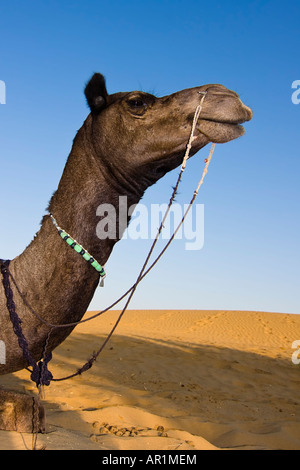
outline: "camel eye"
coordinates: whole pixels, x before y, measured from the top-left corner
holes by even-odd
[[[146,106],[146,105],[142,99],[137,98],[133,98],[129,100],[128,101],[128,105],[129,103],[130,107],[134,108],[138,108]]]
[[[137,116],[141,116],[146,112],[147,108],[147,104],[143,98],[138,96],[134,97],[132,97],[127,100],[127,105],[128,105],[131,112],[133,114]]]

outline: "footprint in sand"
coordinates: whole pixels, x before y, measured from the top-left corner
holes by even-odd
[[[157,426],[155,429],[147,427],[146,428],[142,427],[137,427],[133,426],[129,427],[123,427],[115,425],[111,425],[108,423],[102,423],[100,426],[99,422],[94,422],[93,426],[97,431],[97,433],[92,435],[91,438],[93,441],[97,442],[100,437],[106,434],[113,434],[117,436],[124,437],[138,437],[136,436],[143,437],[169,437],[165,430],[163,426]]]
[[[259,317],[258,320],[261,324],[265,331],[265,333],[270,334],[270,335],[273,334],[273,330],[272,329],[268,324],[263,318]]]
[[[217,320],[218,320],[226,314],[226,312],[224,311],[220,311],[222,312],[219,312],[212,314],[194,322],[194,325],[188,330],[191,331],[195,331],[199,329],[199,327],[203,328],[201,327],[209,326]]]

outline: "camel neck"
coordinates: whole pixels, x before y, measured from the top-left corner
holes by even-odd
[[[144,191],[130,183],[130,177],[121,176],[107,161],[114,159],[109,157],[109,149],[103,149],[102,155],[96,155],[91,138],[90,122],[89,117],[75,137],[73,146],[57,189],[49,204],[49,212],[53,214],[59,225],[89,251],[101,264],[105,263],[115,242],[119,240],[129,221],[129,217],[120,224],[120,209],[119,200],[120,196],[126,199],[126,206],[130,207],[138,202],[142,196]],[[116,230],[115,236],[101,237],[97,236],[97,227],[103,215],[105,207],[112,208],[117,228],[122,226],[122,230]]]
[[[40,230],[31,243],[22,254],[13,260],[10,268],[20,290],[24,294],[29,305],[44,319],[53,324],[62,324],[79,321],[87,310],[99,282],[99,273],[77,253],[60,237],[49,216],[44,216]],[[138,202],[139,196],[116,190],[115,184],[111,184],[101,166],[92,153],[87,152],[81,128],[76,137],[57,190],[51,199],[48,210],[55,218],[58,224],[103,266],[109,257],[116,242],[121,238],[122,234],[117,231],[115,238],[100,237],[96,227],[101,219],[99,208],[108,205],[115,210],[115,222],[117,226],[120,215],[119,196],[128,197],[128,207]],[[30,336],[28,329],[38,332],[41,341],[35,341],[36,356],[40,355],[47,333],[47,328],[31,315],[21,299],[15,295],[18,313],[24,324],[25,336]],[[48,346],[52,351],[70,332],[70,328],[60,330]]]

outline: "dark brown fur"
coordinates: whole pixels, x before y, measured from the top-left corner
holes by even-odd
[[[195,153],[210,142],[227,142],[240,136],[245,132],[239,124],[252,118],[251,110],[242,104],[237,94],[220,85],[207,85],[186,90],[161,98],[138,91],[108,95],[102,74],[95,74],[86,86],[85,93],[91,112],[75,137],[72,148],[57,190],[50,203],[49,210],[53,213],[59,224],[86,248],[101,264],[105,264],[119,236],[114,240],[98,240],[95,229],[99,219],[96,214],[97,207],[104,203],[113,204],[118,210],[118,199],[120,195],[128,196],[128,206],[138,202],[148,187],[153,184],[167,172],[177,167],[181,163],[189,135],[195,110],[202,96],[199,92],[207,92],[196,130],[191,155]],[[80,321],[87,309],[98,283],[98,274],[77,254],[62,241],[48,217],[44,217],[41,227],[33,241],[22,254],[12,260],[10,269],[30,305],[47,321],[56,324]],[[6,365],[0,365],[0,375],[19,370],[26,366],[9,318],[2,284],[0,284],[0,339],[6,343]],[[38,321],[26,308],[14,289],[16,309],[22,321],[23,332],[36,361],[40,359],[49,329]],[[30,416],[15,395],[0,390],[0,404],[5,416],[18,416],[13,425],[9,419],[0,419],[0,429],[30,429]],[[58,346],[71,332],[72,328],[54,331],[49,342],[49,351]],[[7,403],[15,404],[15,410],[10,409]]]

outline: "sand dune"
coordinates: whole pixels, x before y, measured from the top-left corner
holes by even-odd
[[[300,315],[256,312],[208,311],[128,311],[108,345],[92,369],[81,376],[65,382],[54,382],[46,390],[45,405],[47,414],[48,434],[38,435],[38,446],[44,445],[48,449],[173,450],[230,449],[300,449],[300,414],[299,410],[300,366],[292,363],[292,343],[300,338]],[[55,351],[50,369],[57,378],[73,372],[87,360],[92,352],[98,348],[116,319],[119,312],[110,312],[91,322],[78,326],[64,344]],[[0,436],[0,449],[22,449],[31,447],[31,435],[1,431]],[[26,370],[0,379],[3,386],[28,393],[35,393]]]

